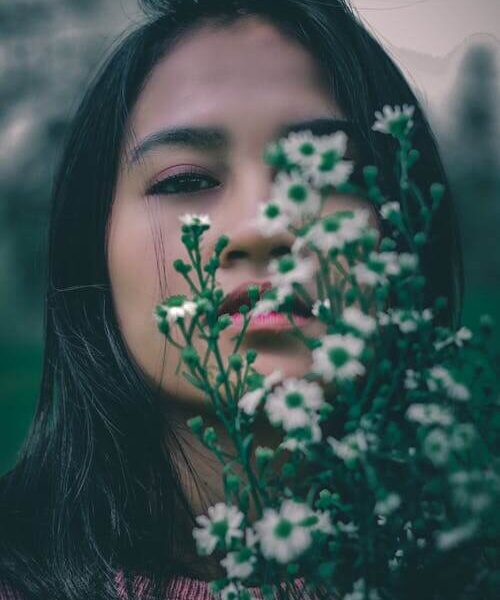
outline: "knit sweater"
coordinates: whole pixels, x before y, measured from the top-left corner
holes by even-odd
[[[217,600],[217,596],[210,591],[209,582],[182,576],[176,576],[168,584],[164,600]],[[0,582],[0,600],[23,600],[23,597],[7,585]],[[128,595],[125,589],[123,572],[118,571],[115,579],[120,598],[124,600],[128,600]],[[256,600],[263,600],[263,592],[258,588],[249,588],[252,597]],[[133,585],[136,591],[140,596],[143,585],[138,577]],[[303,586],[302,580],[297,579],[296,583],[297,589]],[[304,600],[314,600],[309,596],[303,595]],[[141,596],[146,600],[147,596]]]

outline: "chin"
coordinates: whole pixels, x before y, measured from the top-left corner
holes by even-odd
[[[258,350],[258,354],[255,362],[253,366],[256,370],[264,375],[268,375],[277,369],[281,370],[284,378],[288,378],[292,377],[301,378],[305,376],[309,371],[311,367],[311,363],[308,350],[304,348],[302,355],[280,354],[276,352],[262,352]]]

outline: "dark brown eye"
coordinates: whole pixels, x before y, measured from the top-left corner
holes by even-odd
[[[219,184],[216,180],[209,176],[203,175],[199,173],[191,173],[187,172],[171,176],[156,183],[147,190],[147,195],[164,195],[179,194],[196,193],[217,187]]]

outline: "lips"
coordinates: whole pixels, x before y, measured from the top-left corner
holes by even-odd
[[[264,292],[273,287],[270,281],[261,282],[253,281],[248,281],[238,286],[227,295],[220,306],[218,312],[219,316],[223,314],[227,314],[232,315],[238,312],[240,307],[243,305],[251,306],[250,299],[247,290],[248,286],[253,285],[259,287],[259,298],[261,298]],[[298,295],[294,293],[292,305],[292,311],[300,316],[307,317],[311,316],[311,307],[306,304]]]

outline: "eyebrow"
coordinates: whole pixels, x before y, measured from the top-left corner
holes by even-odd
[[[207,150],[212,151],[229,148],[231,141],[226,129],[218,127],[180,127],[171,129],[162,129],[147,136],[136,146],[132,150],[128,163],[129,167],[133,166],[148,153],[157,148],[167,146],[174,146],[189,147],[196,150]],[[328,117],[323,117],[290,123],[280,127],[276,133],[277,138],[285,137],[291,133],[309,130],[315,135],[328,135],[343,129],[347,134],[354,133],[354,124],[350,121],[343,119]]]

